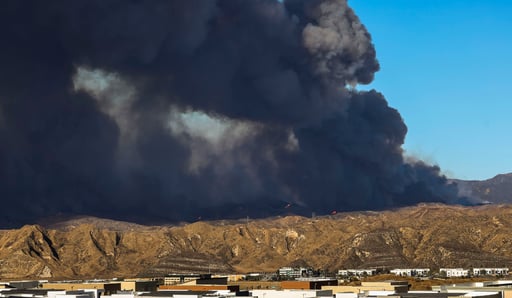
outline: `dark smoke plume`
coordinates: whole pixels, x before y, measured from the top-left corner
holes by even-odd
[[[377,209],[414,204],[421,201],[457,202],[457,188],[440,175],[439,169],[420,162],[405,162],[401,149],[407,129],[399,113],[377,91],[359,92],[351,87],[371,82],[379,67],[370,35],[344,0],[164,0],[128,0],[46,1],[9,0],[0,2],[0,83],[0,195],[3,207],[0,212],[4,225],[24,223],[59,214],[83,214],[144,221],[171,221],[213,218],[270,216],[290,212],[306,214],[348,210]]]

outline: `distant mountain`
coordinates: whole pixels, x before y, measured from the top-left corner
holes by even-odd
[[[219,273],[261,271],[276,271],[279,267],[300,264],[332,271],[343,268],[387,268],[416,266],[433,268],[448,267],[512,266],[512,205],[492,205],[468,207],[433,204],[424,204],[392,211],[339,213],[335,215],[311,218],[292,216],[256,220],[204,221],[178,226],[146,226],[93,218],[70,219],[46,226],[32,225],[10,230],[0,230],[0,279],[31,278],[76,278],[127,277],[155,275],[159,276],[176,272]]]
[[[462,194],[466,196],[479,199],[483,202],[486,203],[486,202],[499,204],[504,203],[512,203],[512,172],[507,174],[501,174],[489,179],[480,181],[476,180],[463,180],[453,179],[452,181],[456,182]]]

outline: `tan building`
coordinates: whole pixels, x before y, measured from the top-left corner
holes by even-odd
[[[432,286],[432,291],[445,292],[449,293],[456,292],[499,292],[502,296],[502,298],[512,298],[512,280],[495,280],[497,281],[477,282],[473,282],[456,284],[446,285]]]
[[[136,280],[134,281],[122,281],[121,284],[121,290],[124,291],[149,292],[157,291],[158,286],[156,281],[146,281]]]
[[[170,290],[191,291],[211,291],[228,290],[231,292],[238,292],[239,290],[239,286],[231,285],[197,285],[193,284],[195,285],[163,285],[159,286],[159,290],[165,291],[166,290]]]
[[[362,293],[370,291],[392,291],[396,293],[408,293],[409,285],[407,281],[381,281],[379,282],[362,282],[360,286],[323,286],[321,290],[332,290],[334,294],[337,293],[345,293],[349,292],[354,293]]]
[[[230,282],[229,285],[235,285],[239,286],[240,290],[245,290],[264,289],[271,289],[278,290],[282,289],[281,286],[281,282],[275,281],[239,281],[235,282]]]
[[[302,280],[286,281],[282,281],[281,284],[281,288],[284,289],[294,289],[298,290],[317,289],[323,289],[324,286],[334,286],[338,285],[338,281],[335,279],[304,279]]]
[[[94,289],[102,291],[104,295],[109,295],[114,294],[121,290],[121,283],[118,282],[114,283],[109,282],[103,283],[81,283],[65,282],[60,283],[42,283],[41,285],[43,289],[55,290],[59,290],[72,291],[77,290]]]

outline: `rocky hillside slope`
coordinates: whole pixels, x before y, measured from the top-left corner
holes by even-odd
[[[334,270],[345,267],[395,267],[418,266],[435,268],[441,266],[510,266],[512,262],[512,205],[491,205],[475,207],[446,206],[436,204],[404,208],[396,211],[343,213],[326,217],[308,218],[291,216],[264,220],[200,222],[179,226],[144,226],[106,220],[87,218],[63,222],[45,228],[37,225],[25,226],[17,230],[0,230],[0,279],[27,278],[77,278],[158,275],[179,271],[220,272],[274,271],[281,266],[297,264],[306,264],[315,268]]]
[[[484,180],[454,180],[457,184],[464,195],[480,199],[480,200],[492,203],[512,203],[512,172],[507,174],[500,174],[490,179]]]

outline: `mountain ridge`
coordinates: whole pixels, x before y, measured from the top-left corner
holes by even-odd
[[[491,178],[484,180],[473,180],[451,179],[451,181],[456,183],[459,188],[459,193],[462,195],[480,200],[483,204],[491,203],[495,203],[499,204],[504,203],[512,203],[512,173],[505,173],[503,174],[499,174]]]
[[[334,215],[311,218],[292,216],[250,220],[205,222],[201,221],[189,224],[170,226],[145,226],[92,218],[66,221],[58,226],[27,225],[19,229],[0,230],[0,278],[42,278],[46,279],[151,276],[161,276],[169,273],[186,272],[220,273],[262,271],[272,272],[281,267],[300,263],[330,271],[351,267],[359,268],[426,267],[434,268],[455,266],[459,267],[508,266],[512,263],[512,241],[509,236],[512,232],[512,205],[490,205],[471,207],[437,204],[421,204],[395,210],[339,213]]]

